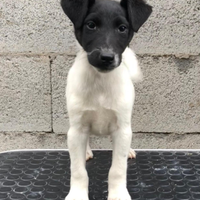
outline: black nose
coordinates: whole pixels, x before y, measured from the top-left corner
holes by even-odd
[[[111,64],[114,60],[114,54],[110,53],[102,53],[101,55],[101,59],[103,63]]]

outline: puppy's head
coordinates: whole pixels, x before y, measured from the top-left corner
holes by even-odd
[[[123,0],[119,3],[114,1],[108,0],[61,0],[61,5],[66,15],[67,15],[74,25],[75,35],[78,41],[83,48],[87,52],[89,63],[96,68],[101,72],[107,72],[112,70],[121,64],[121,60],[122,54],[127,46],[128,46],[135,32],[137,32],[150,15],[152,11],[152,7],[150,5],[146,4],[145,0]]]

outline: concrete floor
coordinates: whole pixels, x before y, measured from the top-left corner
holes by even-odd
[[[63,134],[45,133],[0,133],[0,152],[9,150],[24,149],[67,149],[67,136]],[[144,133],[133,133],[132,148],[137,149],[200,149],[200,134],[166,134]],[[92,149],[108,149],[112,148],[110,138],[101,138],[92,136],[90,144]]]

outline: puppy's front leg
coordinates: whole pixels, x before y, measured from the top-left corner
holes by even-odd
[[[87,172],[85,166],[86,158],[85,160],[87,142],[88,138],[88,134],[87,133],[83,133],[79,130],[73,127],[71,127],[68,132],[68,146],[70,155],[71,167],[71,180],[70,191],[68,195],[65,199],[66,200],[88,200],[88,177]]]
[[[109,193],[108,196],[108,200],[131,200],[131,198],[128,192],[126,185],[127,164],[127,160],[130,148],[132,135],[131,127],[125,127],[119,129],[112,134],[113,142],[113,151],[112,164],[109,172],[108,183],[108,189]]]

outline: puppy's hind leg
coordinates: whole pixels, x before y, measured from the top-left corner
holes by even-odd
[[[86,161],[87,161],[93,158],[93,153],[89,145],[89,139],[87,143],[86,157]],[[131,148],[130,148],[128,156],[129,159],[135,159],[136,157],[136,152]]]
[[[88,161],[88,160],[93,158],[93,153],[89,145],[89,137],[87,143],[86,157],[86,161]]]
[[[87,172],[85,166],[85,159],[87,142],[88,138],[88,134],[83,132],[75,127],[70,127],[69,131],[68,132],[68,145],[70,157],[71,164],[70,168],[71,170],[70,191],[65,200],[89,200],[88,195],[88,181],[89,183]]]
[[[136,152],[131,148],[130,148],[128,156],[129,159],[135,159],[136,157]]]

